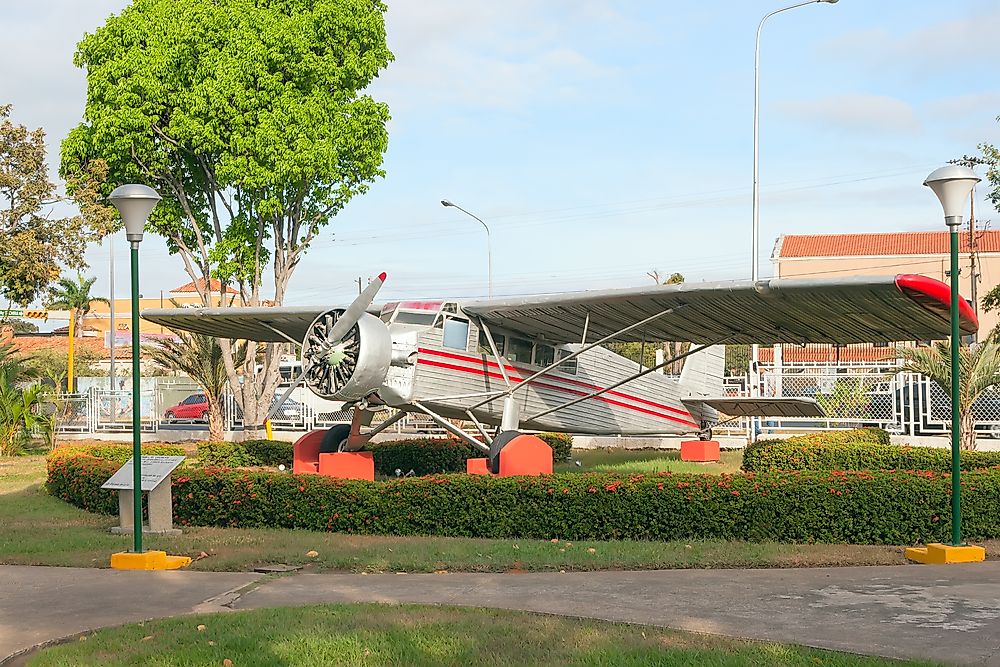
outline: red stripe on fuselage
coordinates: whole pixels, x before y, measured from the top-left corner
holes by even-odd
[[[613,390],[606,393],[674,413],[682,416],[691,417],[690,412],[618,391]],[[422,354],[429,354],[446,358],[463,361],[481,366],[483,361],[482,357],[470,357],[465,355],[428,348],[418,348],[418,352]],[[567,383],[593,390],[602,390],[602,387],[578,380],[564,377],[547,375],[542,377]],[[525,374],[530,376],[537,371],[517,367],[505,364],[504,368],[509,371]],[[499,369],[499,364],[494,361],[486,360],[487,365]]]
[[[697,424],[669,415],[664,414],[604,397],[598,396],[591,399],[675,422],[694,429],[699,428]],[[425,365],[489,377],[502,380],[504,375],[485,370],[430,360],[419,357],[417,363]],[[580,396],[586,396],[588,392],[553,385],[536,380],[532,380],[528,384],[538,388],[564,392]]]

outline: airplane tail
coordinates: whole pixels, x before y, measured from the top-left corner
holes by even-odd
[[[701,396],[720,397],[725,395],[723,382],[725,371],[725,345],[716,345],[695,353],[685,359],[679,379],[679,386],[683,396]]]

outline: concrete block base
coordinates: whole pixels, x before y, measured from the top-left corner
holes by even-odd
[[[467,460],[467,474],[480,475],[489,475],[490,473],[488,467],[488,459],[484,458],[471,458]]]
[[[182,568],[190,564],[192,559],[186,556],[176,556],[168,555],[163,551],[152,550],[140,553],[128,552],[120,552],[111,555],[111,568],[125,570],[170,570]]]
[[[718,441],[689,440],[681,442],[681,460],[693,462],[720,462],[720,446]]]
[[[319,466],[318,471],[320,475],[342,479],[374,481],[375,473],[373,454],[369,452],[338,452],[336,453],[325,453],[319,454]]]
[[[905,549],[905,557],[912,561],[925,564],[937,564],[960,563],[980,562],[985,560],[985,549],[979,546],[969,545],[952,546],[939,543],[931,543],[925,547],[909,548]]]
[[[182,535],[182,530],[178,528],[160,529],[153,529],[144,525],[142,531],[144,535],[171,536]],[[110,529],[111,534],[126,535],[130,535],[134,532],[131,526],[124,528],[120,526],[115,526]]]

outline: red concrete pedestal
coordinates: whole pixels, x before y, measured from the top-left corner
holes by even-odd
[[[681,460],[695,462],[720,462],[720,447],[718,441],[711,441],[693,440],[693,441],[681,441]]]
[[[552,448],[538,437],[531,435],[519,435],[512,440],[500,451],[500,464],[499,475],[503,477],[521,475],[534,475],[551,474],[553,470]]]
[[[325,429],[311,431],[298,439],[293,446],[293,472],[297,474],[306,473],[319,473],[319,449],[326,431]]]
[[[484,458],[471,458],[467,460],[467,474],[482,475],[489,475],[488,463],[488,459]]]
[[[343,479],[374,481],[375,473],[373,454],[369,452],[338,452],[336,453],[325,453],[319,454],[319,474]]]

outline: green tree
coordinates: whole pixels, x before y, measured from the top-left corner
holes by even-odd
[[[0,329],[10,326],[15,334],[32,334],[38,332],[38,327],[30,321],[18,318],[4,318],[0,320]]]
[[[994,342],[986,342],[971,346],[961,346],[959,350],[959,411],[962,449],[972,450],[976,448],[973,414],[973,404],[980,395],[997,382],[1000,371],[1000,345]],[[938,341],[930,347],[902,348],[898,351],[904,360],[903,370],[918,373],[927,377],[941,387],[947,396],[951,395],[951,349],[949,341]]]
[[[227,385],[227,375],[223,349],[215,337],[194,333],[180,333],[177,340],[165,339],[145,349],[154,364],[165,370],[182,372],[200,385],[206,396],[209,406],[209,438],[214,441],[223,440],[222,397]],[[242,343],[232,346],[235,364],[239,367],[245,363],[247,355],[247,344]]]
[[[83,216],[54,217],[48,209],[61,198],[56,194],[56,185],[49,181],[46,161],[45,134],[41,128],[31,131],[10,121],[11,105],[0,105],[0,298],[23,306],[41,296],[45,288],[59,273],[59,264],[82,268],[85,246],[94,236]],[[86,193],[89,175],[81,174],[79,182],[82,191]]]
[[[213,297],[210,277],[238,290],[235,306],[260,306],[266,281],[275,305],[282,305],[291,276],[309,247],[339,210],[384,173],[381,167],[387,144],[388,107],[361,93],[393,57],[385,44],[384,4],[378,0],[137,0],[79,43],[75,63],[87,70],[88,93],[83,122],[70,132],[62,147],[61,173],[71,184],[101,158],[107,165],[105,193],[115,184],[144,181],[158,188],[163,198],[150,218],[149,229],[163,235],[199,290],[203,304],[218,305],[220,294]],[[246,418],[249,438],[260,425],[279,380],[279,349],[269,344],[260,368],[250,357],[240,366],[229,341],[221,341],[227,375]]]
[[[64,277],[59,280],[57,286],[51,289],[47,307],[70,310],[74,321],[76,338],[82,336],[82,320],[91,310],[91,304],[98,303],[110,304],[108,299],[91,295],[90,291],[96,281],[96,277],[85,279],[78,273],[76,281]]]

